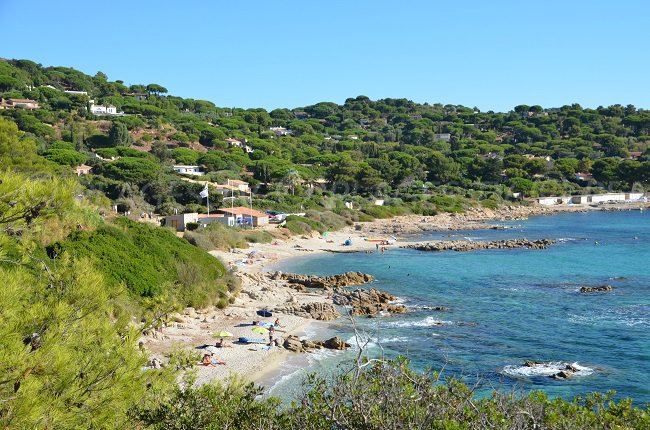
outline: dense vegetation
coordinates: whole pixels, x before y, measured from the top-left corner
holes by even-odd
[[[0,109],[0,373],[0,428],[154,428],[167,429],[222,428],[299,429],[366,428],[650,428],[649,411],[633,408],[630,400],[614,402],[598,393],[576,401],[550,400],[540,393],[518,396],[495,392],[491,398],[476,400],[470,388],[454,380],[441,382],[436,374],[414,374],[405,362],[358,363],[353,372],[328,380],[315,376],[306,381],[304,397],[283,408],[278,399],[258,399],[259,388],[236,380],[194,388],[191,376],[179,386],[179,372],[190,369],[193,356],[179,351],[164,370],[144,369],[148,357],[136,346],[141,332],[157,326],[182,306],[228,305],[239,288],[220,263],[201,249],[245,247],[247,242],[267,242],[283,235],[334,229],[360,221],[406,213],[461,212],[469,205],[493,206],[513,199],[513,190],[530,195],[584,190],[574,176],[575,171],[589,172],[603,185],[624,189],[647,186],[649,113],[631,106],[585,109],[575,105],[554,109],[520,106],[510,113],[484,113],[458,106],[420,105],[404,100],[348,99],[343,106],[325,102],[295,110],[222,109],[209,102],[168,96],[165,88],[157,84],[125,86],[121,81],[110,82],[101,71],[92,77],[66,67],[44,67],[27,60],[0,60],[0,95],[4,98],[30,98],[40,102],[40,109]],[[110,206],[117,205],[120,212],[205,211],[197,196],[203,185],[183,180],[171,170],[171,162],[203,165],[210,180],[244,179],[256,189],[256,207],[305,212],[305,216],[288,216],[285,228],[272,233],[239,231],[215,224],[201,231],[186,232],[184,241],[168,230],[113,216]],[[89,113],[89,98],[125,111],[130,116],[98,117]],[[71,168],[83,162],[93,167],[93,174],[77,178]],[[292,134],[275,133],[269,126],[290,127]],[[243,148],[230,146],[226,139],[245,140]],[[642,152],[638,160],[626,159],[629,152]],[[217,193],[210,193],[213,204],[221,204]],[[380,196],[387,205],[372,204]]]
[[[330,209],[338,214],[345,212],[344,201],[353,201],[358,209],[370,216],[375,197],[384,199],[387,206],[399,206],[406,212],[431,213],[448,208],[439,196],[454,195],[462,201],[450,206],[457,211],[478,203],[491,207],[514,199],[513,192],[526,196],[553,195],[589,191],[645,189],[650,178],[650,111],[619,105],[590,109],[575,105],[552,108],[521,105],[506,113],[485,112],[463,106],[418,104],[404,99],[371,100],[363,96],[347,99],[343,105],[325,102],[290,110],[220,108],[208,101],[186,99],[168,95],[165,88],[157,84],[125,86],[122,80],[112,82],[100,71],[93,77],[67,67],[44,67],[27,60],[1,60],[0,65],[0,95],[5,98],[26,97],[40,102],[40,110],[8,109],[0,113],[37,141],[39,153],[52,162],[67,167],[83,161],[93,167],[93,174],[83,180],[85,186],[98,190],[119,204],[120,211],[172,213],[176,210],[205,211],[204,202],[197,198],[201,185],[183,181],[170,170],[171,163],[202,165],[209,180],[244,179],[255,189],[255,204],[258,208],[297,211]],[[97,104],[112,105],[128,116],[94,116],[88,110],[90,98]],[[83,91],[88,94],[68,93],[63,90]],[[576,173],[593,175],[577,177]]]

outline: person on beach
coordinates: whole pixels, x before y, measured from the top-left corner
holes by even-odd
[[[229,342],[224,340],[224,338],[220,338],[220,340],[216,342],[215,346],[219,348],[229,347],[233,347],[233,345]]]
[[[212,363],[212,359],[211,354],[205,353],[201,361],[201,363],[203,366],[210,367],[214,367],[216,366]]]
[[[274,344],[273,340],[275,332],[274,326],[272,325],[269,329],[269,346],[273,346]]]
[[[277,327],[283,327],[285,326],[281,325],[279,318],[276,318],[275,322],[274,320],[274,326]]]
[[[212,366],[216,367],[216,365],[226,365],[226,362],[222,360],[215,356],[212,356],[211,361]]]

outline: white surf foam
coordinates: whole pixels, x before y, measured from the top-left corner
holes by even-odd
[[[416,321],[396,321],[390,322],[383,324],[387,327],[397,327],[401,328],[408,327],[432,327],[448,325],[452,325],[454,323],[451,321],[439,320],[429,316],[422,320]]]
[[[508,365],[503,368],[502,373],[508,376],[518,378],[522,378],[540,376],[551,376],[565,370],[570,366],[577,370],[573,375],[576,376],[586,376],[592,374],[594,370],[588,367],[579,365],[577,362],[571,363],[558,361],[554,362],[539,363],[532,366],[526,366]]]

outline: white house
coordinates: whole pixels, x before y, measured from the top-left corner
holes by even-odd
[[[269,130],[273,132],[278,136],[284,136],[293,134],[293,131],[284,127],[270,127]]]
[[[178,173],[196,176],[200,176],[204,175],[204,172],[201,172],[200,167],[197,165],[174,165],[172,169]]]
[[[434,135],[437,140],[450,141],[451,137],[451,134],[449,133],[438,133]]]
[[[90,108],[90,112],[95,115],[120,115],[123,113],[118,113],[116,107],[111,105],[106,106],[100,105],[91,104]]]

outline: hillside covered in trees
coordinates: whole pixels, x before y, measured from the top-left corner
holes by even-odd
[[[85,163],[92,167],[92,174],[81,180],[86,187],[97,190],[120,205],[122,209],[170,214],[176,211],[204,211],[196,197],[202,186],[181,180],[171,169],[172,164],[199,165],[214,183],[236,178],[248,182],[255,191],[255,207],[280,210],[329,209],[345,214],[341,193],[374,216],[390,215],[393,208],[419,213],[431,213],[446,208],[441,196],[454,196],[462,207],[471,204],[494,206],[514,199],[513,192],[525,197],[580,193],[586,190],[643,190],[650,178],[650,111],[619,105],[589,109],[574,105],[551,108],[521,105],[506,113],[484,112],[465,106],[417,104],[405,99],[371,100],[363,96],[347,99],[343,105],[327,102],[291,109],[245,109],[219,107],[209,101],[185,99],[167,94],[167,89],[157,84],[126,86],[122,80],[111,81],[100,71],[93,77],[68,67],[45,67],[27,60],[1,60],[0,65],[0,96],[4,99],[29,99],[38,103],[38,109],[0,109],[0,115],[18,126],[24,137],[36,140],[39,154],[71,173],[70,167]],[[370,207],[373,198],[385,199],[387,207],[383,212]],[[94,106],[113,107],[116,114],[93,114]]]

